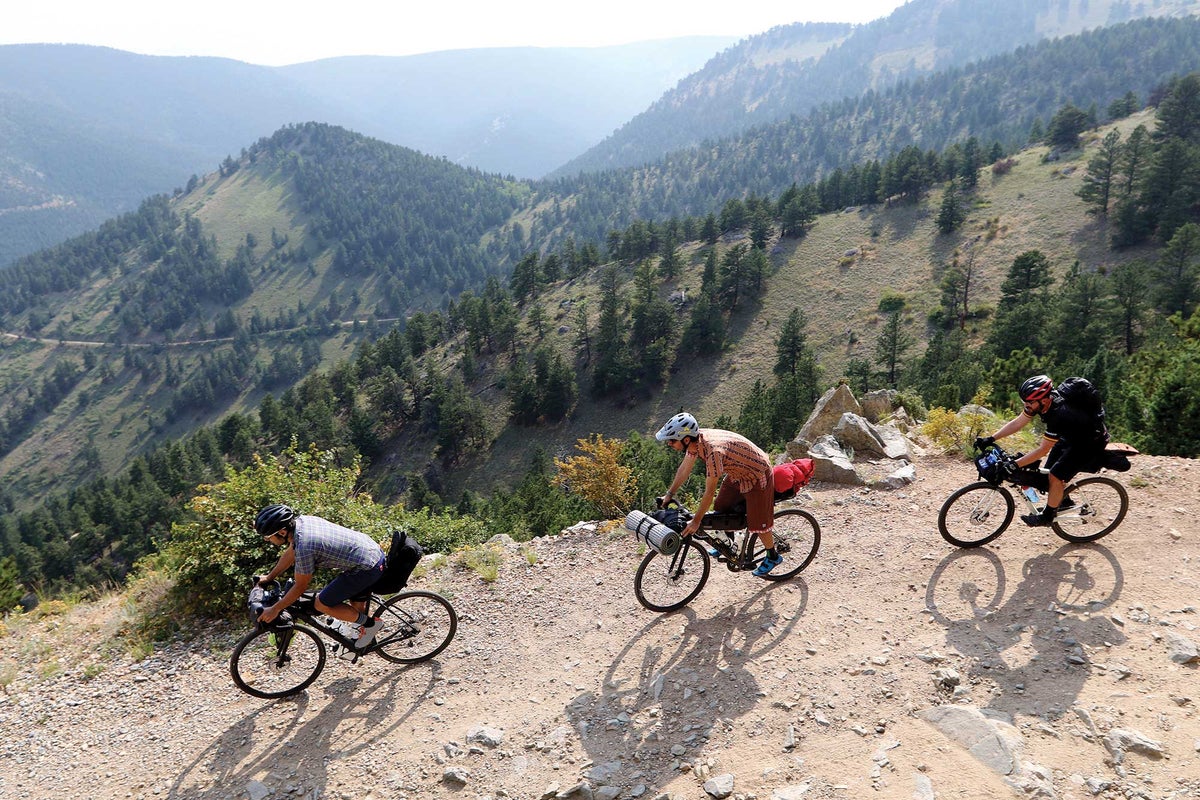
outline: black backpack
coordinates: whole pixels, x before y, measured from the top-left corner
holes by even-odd
[[[1105,420],[1105,409],[1099,392],[1091,382],[1081,377],[1069,377],[1060,383],[1055,391],[1069,407],[1091,416],[1095,426],[1094,431],[1097,438],[1107,439],[1107,430]]]
[[[377,582],[370,587],[370,591],[379,595],[396,593],[406,586],[408,579],[423,555],[423,550],[419,544],[403,530],[393,531],[391,545],[387,554],[383,574]]]
[[[1061,382],[1056,390],[1060,397],[1071,407],[1101,418],[1105,415],[1103,403],[1098,391],[1092,383],[1083,377],[1070,377]]]

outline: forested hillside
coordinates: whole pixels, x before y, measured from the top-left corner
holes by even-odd
[[[1017,0],[1001,3],[989,0],[910,0],[885,18],[860,26],[807,24],[785,25],[751,38],[720,54],[594,148],[556,170],[551,178],[652,163],[672,152],[737,135],[750,128],[809,113],[816,108],[892,88],[899,84],[1013,51],[1039,41],[1068,36],[1145,17],[1174,17],[1198,14],[1200,6],[1195,0],[1165,0],[1153,3],[1132,3],[1121,0]]]
[[[1171,76],[1200,68],[1200,18],[1142,20],[1021,48],[1013,53],[903,83],[890,89],[828,103],[806,115],[752,129],[743,134],[675,152],[646,167],[589,174],[555,181],[548,187],[549,196],[572,196],[573,204],[539,210],[534,240],[552,242],[568,234],[596,239],[637,219],[701,214],[728,199],[752,194],[777,195],[792,184],[837,177],[846,189],[841,205],[880,201],[878,180],[858,181],[861,172],[878,173],[879,161],[909,148],[938,151],[972,137],[988,151],[994,143],[1008,151],[1043,136],[1052,119],[1066,103],[1083,110],[1094,120],[1101,121],[1110,105],[1132,92],[1138,102],[1155,102],[1154,94]]]

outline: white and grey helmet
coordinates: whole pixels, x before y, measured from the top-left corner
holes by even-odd
[[[685,437],[690,436],[697,439],[699,435],[699,427],[695,417],[688,413],[684,412],[674,416],[664,424],[655,436],[657,441],[664,442],[671,440],[681,440]]]

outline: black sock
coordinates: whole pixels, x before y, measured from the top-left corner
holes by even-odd
[[[779,557],[778,551],[773,547],[767,549],[767,557],[774,559]]]

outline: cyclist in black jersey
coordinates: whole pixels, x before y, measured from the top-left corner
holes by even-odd
[[[1103,413],[1097,414],[1070,405],[1054,388],[1054,384],[1047,375],[1037,375],[1026,380],[1019,389],[1024,411],[993,434],[976,440],[976,448],[981,449],[1024,428],[1035,416],[1041,416],[1046,424],[1044,438],[1036,449],[1013,462],[1014,468],[1028,466],[1043,458],[1049,471],[1049,489],[1045,509],[1039,514],[1022,515],[1022,521],[1031,526],[1050,526],[1063,504],[1065,486],[1078,472],[1099,470],[1110,437],[1103,421]]]

